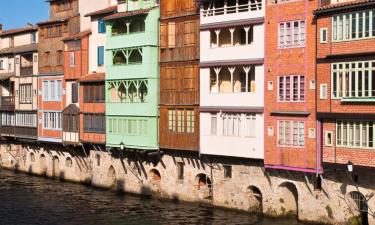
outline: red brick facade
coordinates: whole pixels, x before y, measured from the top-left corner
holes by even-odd
[[[321,146],[323,153],[323,162],[332,163],[346,164],[350,161],[355,165],[375,167],[375,153],[374,148],[343,147],[337,144],[337,133],[336,120],[355,121],[374,121],[375,115],[375,107],[373,102],[368,102],[372,98],[367,98],[367,102],[359,99],[354,97],[355,102],[344,102],[340,99],[333,99],[332,84],[333,79],[332,66],[333,63],[351,63],[375,60],[374,54],[375,52],[375,38],[368,38],[360,40],[332,41],[333,29],[332,17],[344,13],[351,13],[366,10],[361,4],[352,4],[349,8],[345,4],[339,7],[335,7],[329,12],[323,8],[315,12],[317,24],[317,92],[318,96],[317,107],[317,114],[318,118],[322,123],[322,136],[323,138]],[[326,43],[322,43],[320,31],[324,29],[328,30]],[[327,85],[327,94],[326,99],[319,95],[321,91],[321,85]],[[332,133],[332,143],[327,143],[326,136],[328,131]]]
[[[276,4],[267,3],[266,11],[265,46],[265,132],[265,158],[264,162],[266,167],[309,172],[314,172],[321,169],[319,161],[317,163],[316,132],[316,122],[315,109],[316,105],[315,70],[315,61],[316,49],[315,40],[316,28],[313,15],[313,11],[318,7],[318,0],[311,1],[294,1]],[[279,23],[291,21],[305,21],[306,31],[306,44],[304,45],[286,48],[279,48]],[[291,76],[296,75],[304,76],[304,84],[305,96],[304,100],[299,102],[280,102],[278,99],[279,83],[278,82],[279,76]],[[304,145],[296,147],[292,146],[284,147],[278,145],[278,121],[292,121],[304,122]]]

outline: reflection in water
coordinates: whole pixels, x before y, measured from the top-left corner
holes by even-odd
[[[129,195],[120,195],[107,191],[99,190],[81,185],[60,182],[42,178],[34,177],[19,173],[15,173],[8,171],[0,171],[0,224],[70,224],[75,225],[92,224],[121,225],[119,224],[134,225],[170,225],[183,224],[190,225],[195,224],[214,225],[241,224],[268,225],[303,225],[294,220],[264,218],[247,213],[221,209],[214,209],[210,207],[196,204],[184,203],[173,203],[169,201],[153,199]]]

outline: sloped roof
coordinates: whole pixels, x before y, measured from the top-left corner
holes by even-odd
[[[35,42],[34,44],[25,45],[13,47],[2,49],[0,50],[0,54],[16,54],[30,52],[36,52],[38,50],[38,46]]]
[[[110,15],[106,17],[104,17],[104,20],[110,20],[122,18],[127,17],[139,15],[149,14],[147,13],[153,8],[148,8],[150,9],[145,9],[132,11],[122,12],[116,13],[112,15]]]
[[[81,39],[91,34],[91,29],[89,29],[75,34],[73,34],[67,37],[62,39],[62,41],[69,41]]]
[[[117,12],[117,5],[113,6],[111,6],[104,9],[99,10],[86,14],[85,17],[89,17],[102,15],[104,14],[113,13]]]
[[[7,30],[3,31],[0,32],[0,37],[9,36],[18,34],[31,32],[33,31],[37,31],[38,29],[38,27],[36,26],[30,26],[28,27],[20,28]]]
[[[80,82],[83,83],[96,82],[100,82],[105,80],[105,73],[90,73],[92,74],[88,74],[81,77]]]
[[[329,4],[321,7],[315,10],[314,9],[314,14],[317,15],[324,13],[333,12],[340,10],[348,9],[362,6],[373,5],[375,4],[375,0],[357,0],[353,1],[349,1],[340,3],[333,4]]]

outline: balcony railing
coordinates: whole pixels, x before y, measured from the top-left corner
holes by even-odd
[[[249,0],[249,2],[245,4],[238,4],[231,6],[224,4],[224,7],[217,7],[219,8],[214,7],[206,9],[202,9],[201,12],[201,16],[205,17],[223,15],[237,13],[254,11],[258,11],[262,10],[263,6],[263,5],[262,1],[257,1],[253,2]]]
[[[1,136],[14,136],[15,132],[15,127],[13,126],[8,126],[2,125],[0,131],[1,129]]]
[[[35,127],[20,127],[16,126],[15,129],[15,136],[23,138],[28,138],[37,139],[37,128]]]
[[[23,76],[28,76],[33,75],[33,68],[32,66],[30,67],[21,67],[20,70],[20,75]]]
[[[4,110],[13,110],[15,106],[15,100],[14,96],[1,96],[0,101],[0,108]]]

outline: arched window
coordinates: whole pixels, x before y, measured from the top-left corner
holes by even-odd
[[[122,51],[118,51],[114,53],[113,60],[113,65],[122,65],[126,64],[126,58],[123,52]]]
[[[142,63],[142,55],[140,51],[142,50],[139,49],[134,49],[133,51],[132,49],[129,59],[129,64],[138,64]]]
[[[121,20],[118,20],[114,22],[112,28],[112,35],[117,35],[126,34],[127,32],[127,26],[125,22]]]
[[[67,157],[65,162],[65,166],[68,167],[72,167],[73,166],[73,162],[71,158],[69,157]]]
[[[137,90],[135,85],[134,82],[130,82],[130,84],[128,92],[129,101],[132,102],[136,102],[137,100]]]
[[[35,157],[34,153],[30,153],[30,160],[31,162],[35,162]]]
[[[140,18],[138,19],[136,19],[131,22],[130,27],[130,33],[140,32],[144,32],[145,30],[145,23],[144,19]]]

